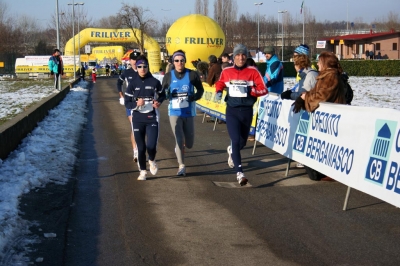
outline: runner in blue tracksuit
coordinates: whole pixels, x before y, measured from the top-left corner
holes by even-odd
[[[158,172],[158,167],[155,160],[159,131],[159,116],[158,109],[165,98],[165,93],[159,80],[153,77],[149,71],[147,57],[140,55],[142,56],[137,57],[136,64],[138,71],[138,73],[129,84],[125,93],[125,107],[132,110],[132,130],[134,134],[138,151],[138,164],[140,172],[138,180],[146,180],[147,175],[146,166],[146,150],[147,150],[150,168],[150,172],[154,175]],[[146,135],[147,137],[147,144],[146,141]]]

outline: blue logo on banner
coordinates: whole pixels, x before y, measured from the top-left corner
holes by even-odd
[[[376,123],[375,130],[376,136],[374,141],[371,146],[370,157],[366,171],[365,178],[370,181],[374,182],[381,185],[383,184],[386,168],[390,154],[390,149],[392,145],[394,133],[398,122],[393,121],[381,120],[377,120]]]
[[[293,150],[295,150],[301,153],[305,153],[304,152],[306,145],[310,121],[310,116],[308,112],[304,111],[302,111],[303,113],[301,114],[297,129],[296,130],[293,146]]]

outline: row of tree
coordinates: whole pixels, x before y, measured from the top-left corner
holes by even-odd
[[[194,13],[202,14],[213,18],[221,27],[226,36],[226,51],[230,53],[236,43],[243,43],[250,49],[257,49],[258,41],[261,47],[268,45],[273,45],[279,48],[284,46],[284,60],[289,58],[292,53],[292,47],[304,42],[310,45],[312,55],[316,53],[314,44],[320,37],[343,35],[349,27],[348,22],[344,21],[317,21],[309,8],[304,8],[304,24],[301,16],[301,21],[288,12],[281,14],[279,22],[277,13],[275,16],[267,16],[258,12],[252,13],[239,14],[236,0],[213,0],[214,16],[209,15],[209,0],[195,0]],[[40,21],[27,15],[17,17],[8,15],[7,5],[4,0],[0,0],[0,61],[5,62],[5,68],[0,68],[0,72],[13,72],[15,59],[27,55],[49,55],[56,46],[56,19],[55,14],[48,22],[46,28],[40,27]],[[74,27],[76,35],[79,26],[80,30],[90,27],[109,28],[126,28],[139,29],[144,33],[160,41],[160,46],[165,49],[163,41],[169,28],[174,21],[170,18],[159,21],[154,20],[151,11],[136,5],[123,4],[118,14],[94,20],[89,17],[85,8],[80,6],[76,7],[74,12],[75,21],[72,17],[72,12],[69,8],[61,9],[59,13],[60,29],[60,47],[63,48],[68,40],[72,37]],[[400,22],[398,14],[390,11],[385,18],[373,22],[375,31],[387,31],[391,29],[400,30]],[[348,33],[359,32],[363,30],[369,31],[371,24],[365,23],[360,18],[355,20]],[[143,42],[135,41],[136,44],[124,43],[110,45],[121,45],[127,49],[137,47],[143,52]],[[107,44],[101,43],[91,43],[93,47]],[[143,36],[135,36],[139,39],[143,40]]]

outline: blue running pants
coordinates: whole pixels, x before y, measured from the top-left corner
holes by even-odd
[[[246,107],[233,107],[227,106],[226,111],[226,123],[228,131],[231,141],[232,155],[232,159],[235,166],[236,172],[243,172],[241,162],[241,157],[240,150],[245,147],[250,129],[253,116],[253,110],[252,106]]]
[[[138,152],[138,159],[140,170],[146,170],[146,149],[147,151],[149,160],[154,161],[155,159],[158,140],[159,131],[158,122],[136,122],[132,121],[132,125],[135,139],[136,141]],[[146,135],[147,137],[147,144],[146,141]]]

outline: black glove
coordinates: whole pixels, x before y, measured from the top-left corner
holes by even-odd
[[[305,101],[300,97],[298,97],[292,105],[293,107],[293,112],[296,113],[300,112],[302,108],[305,109]]]
[[[292,91],[290,90],[288,90],[281,93],[281,99],[289,99],[289,100],[291,99],[291,95]]]
[[[188,98],[188,102],[192,102],[197,100],[195,97],[195,95],[189,95]]]

